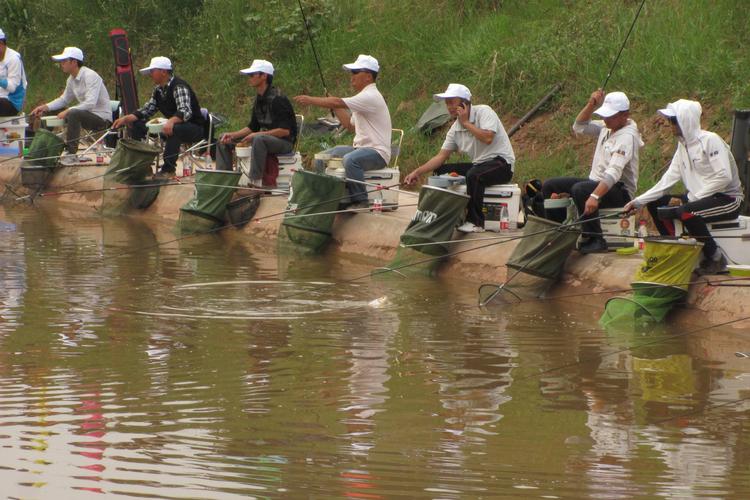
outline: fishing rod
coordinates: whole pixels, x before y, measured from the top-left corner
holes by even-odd
[[[284,299],[296,296],[309,292],[315,292],[326,288],[330,286],[346,284],[363,279],[367,277],[371,277],[392,272],[399,274],[397,271],[407,268],[423,264],[430,263],[452,257],[469,252],[482,249],[501,244],[507,242],[503,240],[482,245],[437,256],[430,257],[391,268],[387,267],[383,267],[377,268],[367,274],[362,275],[349,279],[323,285],[304,292],[301,292],[279,298]],[[565,227],[570,227],[581,223],[576,221],[572,223],[526,235],[521,235],[515,238],[507,240],[519,239],[536,234],[558,230]],[[606,215],[611,217],[611,214]],[[592,219],[587,219],[585,222]]]
[[[628,32],[607,74],[603,84],[601,86],[602,92],[606,87],[609,81],[612,73],[617,64],[627,42],[632,32],[642,10],[645,4],[646,0],[642,0],[642,1],[638,9]]]
[[[77,194],[122,190],[141,189],[155,187],[188,186],[197,186],[216,187],[236,189],[240,189],[248,191],[255,191],[272,194],[262,197],[272,197],[288,195],[290,192],[283,190],[258,188],[238,187],[229,186],[225,185],[199,182],[181,182],[177,177],[174,182],[170,181],[163,183],[133,184],[81,190],[55,191],[40,193],[36,196],[42,197],[46,197]],[[29,195],[18,198],[27,198]]]
[[[108,132],[112,129],[106,128],[107,129],[95,130],[91,131],[86,134],[80,136],[75,140],[78,141],[88,138],[96,134],[103,132]],[[58,159],[65,155],[65,151],[58,155],[44,157],[34,158],[28,159],[31,161],[35,161],[51,159]],[[10,161],[20,159],[16,156],[11,157],[0,160],[0,164]],[[56,133],[55,136],[60,137],[62,133]],[[21,157],[22,160],[26,158]],[[28,140],[29,138],[24,139]]]
[[[724,283],[739,281],[745,282],[750,281],[750,277],[728,277],[726,278],[712,280],[702,279],[666,285],[660,284],[643,284],[638,286],[638,288],[631,287],[590,292],[544,297],[536,297],[524,298],[524,303],[535,302],[545,302],[601,295],[631,292],[645,290],[658,289],[666,287],[679,287],[695,285],[701,285],[715,287],[737,286],[738,287],[750,287],[750,283],[733,285]]]
[[[347,213],[372,212],[374,211],[373,208],[368,207],[366,208],[362,208],[350,209],[350,208],[332,211],[320,212],[305,214],[287,214],[281,219],[274,219],[277,220],[284,220],[302,218],[324,215],[333,215]],[[417,206],[417,204],[408,204],[404,205],[399,205],[399,207],[410,207]]]
[[[323,74],[317,52],[310,29],[309,23],[306,16],[301,0],[298,0],[299,7],[308,36],[308,40],[309,40],[317,67],[322,84],[325,95],[328,96],[328,91]],[[332,115],[333,113],[332,109],[331,111]]]
[[[338,201],[343,201],[349,199],[350,195],[348,193],[340,197],[333,198],[319,202],[314,203],[303,206],[285,210],[254,219],[253,222],[258,223],[263,220],[291,213],[296,213],[297,211],[315,207]],[[367,194],[379,191],[381,189],[365,190]],[[383,189],[401,185],[397,183],[389,186],[384,186]]]
[[[115,258],[137,252],[143,250],[147,250],[160,247],[160,246],[185,240],[190,238],[214,233],[222,230],[226,228],[235,226],[231,223],[230,223],[199,233],[188,234],[174,239],[163,242],[158,242],[152,245],[147,246],[113,255],[111,258]],[[339,201],[348,198],[348,195],[345,196],[296,208],[293,210],[287,210],[252,220],[255,222],[259,222],[268,218],[284,214],[296,212],[298,210],[310,208],[335,201]]]
[[[482,300],[479,290],[486,285],[482,284],[478,290],[479,307],[484,307],[504,290],[507,285],[517,276],[525,270],[531,262],[539,256],[542,252],[548,248],[562,236],[565,234],[562,225],[553,229],[559,232],[555,237],[539,247],[531,257],[527,259],[525,263],[520,267],[516,269],[514,273],[501,284],[497,286],[496,290],[489,295],[486,299]],[[608,214],[595,218],[585,218],[581,215],[574,223],[580,224],[594,220],[607,218],[617,214]],[[518,296],[511,290],[508,291],[518,298]]]

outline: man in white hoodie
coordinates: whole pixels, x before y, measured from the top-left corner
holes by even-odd
[[[714,274],[725,271],[726,259],[711,236],[706,223],[737,218],[744,196],[737,167],[729,146],[717,134],[700,129],[701,105],[695,101],[681,99],[658,111],[671,125],[673,133],[678,139],[677,149],[667,170],[660,180],[650,189],[627,204],[625,210],[630,211],[646,205],[661,235],[674,235],[674,228],[670,220],[660,220],[657,214],[658,207],[668,205],[671,198],[680,197],[684,203],[675,211],[688,233],[704,244],[703,250],[704,258],[698,270],[699,274]],[[677,197],[666,193],[680,180],[688,192]]]
[[[597,144],[588,178],[562,177],[549,179],[544,182],[542,190],[545,198],[550,198],[561,193],[569,193],[575,202],[579,212],[585,219],[597,219],[584,222],[581,227],[583,234],[589,238],[581,244],[579,251],[584,254],[607,251],[607,245],[602,235],[601,225],[598,219],[598,208],[621,207],[631,200],[636,191],[639,169],[639,150],[644,145],[636,124],[629,116],[630,102],[623,92],[612,92],[604,96],[603,90],[599,89],[594,92],[578,115],[573,126],[574,132],[597,137]],[[591,121],[592,113],[602,117],[603,121]]]

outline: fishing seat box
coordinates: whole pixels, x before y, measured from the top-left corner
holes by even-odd
[[[27,124],[24,115],[16,117],[0,117],[0,122],[8,121],[0,124],[0,156],[19,156],[23,149]]]
[[[484,196],[483,211],[485,218],[484,230],[500,232],[500,217],[503,205],[507,209],[509,220],[509,230],[517,229],[518,225],[518,218],[520,210],[520,204],[521,190],[517,184],[499,184],[486,187]],[[455,190],[462,194],[466,194],[466,184],[457,185]]]
[[[384,169],[364,171],[365,182],[382,186],[389,186],[399,190],[400,174],[399,168],[384,168]],[[378,196],[382,196],[384,210],[397,210],[399,194],[396,190],[385,189],[378,191],[376,187],[372,186],[364,186],[368,192],[368,200],[371,205]]]
[[[713,222],[708,224],[708,229],[718,245],[724,252],[731,263],[743,265],[750,265],[750,217],[741,215],[737,219],[724,221]]]
[[[364,181],[374,186],[364,186],[368,193],[368,200],[371,206],[378,196],[382,196],[384,211],[395,210],[398,208],[398,203],[399,193],[395,189],[399,189],[400,175],[400,170],[397,168],[383,168],[383,169],[364,171]],[[340,162],[331,162],[325,172],[326,174],[342,178],[346,177],[345,171]],[[394,190],[388,189],[378,190],[376,186],[386,186],[393,187]]]
[[[295,170],[304,170],[301,154],[299,152],[289,153],[290,154],[277,155],[279,166],[278,164],[279,172],[276,181],[278,187],[282,188],[286,188],[290,186],[292,176]]]
[[[608,248],[617,248],[638,246],[637,233],[638,227],[635,215],[627,217],[609,217],[600,219],[602,234],[607,244]],[[599,217],[621,213],[624,209],[620,207],[618,208],[605,208],[599,209]]]

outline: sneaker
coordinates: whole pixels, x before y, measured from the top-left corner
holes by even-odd
[[[724,274],[728,273],[727,265],[727,261],[724,255],[722,253],[718,261],[713,259],[714,258],[703,259],[695,271],[697,275],[701,276],[710,275]]]
[[[467,233],[480,233],[485,231],[485,229],[472,223],[467,221],[456,229],[460,232]]]
[[[91,162],[92,160],[84,155],[70,154],[64,154],[60,159],[60,163],[65,166],[72,166],[84,163]]]
[[[579,252],[584,255],[592,253],[603,253],[608,251],[608,247],[606,241],[602,238],[589,238],[586,242],[582,243],[579,247]]]
[[[166,170],[162,168],[152,177],[157,178],[170,178],[175,177],[176,172],[174,171],[176,170]]]

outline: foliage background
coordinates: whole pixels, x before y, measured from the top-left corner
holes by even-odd
[[[512,138],[518,159],[516,181],[561,174],[586,175],[593,147],[589,139],[572,137],[570,124],[592,90],[601,85],[640,4],[640,0],[303,0],[330,94],[349,95],[349,77],[340,67],[362,53],[374,54],[383,66],[378,84],[389,103],[394,125],[407,130],[400,168],[406,173],[431,156],[442,142],[442,132],[427,138],[410,129],[430,102],[430,95],[454,81],[470,86],[477,102],[491,104],[500,114],[507,129],[558,82],[565,85],[536,119]],[[0,2],[0,18],[10,46],[23,54],[30,82],[28,108],[55,96],[61,89],[65,78],[48,57],[68,45],[80,46],[88,57],[86,63],[105,77],[114,96],[112,49],[107,35],[113,27],[124,28],[129,34],[136,68],[145,66],[154,54],[171,57],[178,73],[192,83],[203,105],[230,117],[235,128],[246,122],[252,95],[238,71],[254,58],[269,58],[277,68],[276,83],[289,95],[304,93],[319,95],[324,91],[296,0],[289,0],[11,0]],[[648,0],[607,89],[624,91],[632,98],[634,116],[648,143],[643,153],[641,187],[650,185],[672,153],[675,143],[653,113],[667,102],[684,97],[700,100],[704,108],[704,126],[730,138],[732,108],[750,107],[748,52],[750,29],[747,0]],[[321,146],[319,139],[308,139],[301,147],[309,155]],[[139,76],[139,92],[144,99],[150,92],[150,81]],[[301,110],[309,120],[325,114],[322,110]]]

